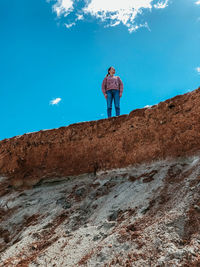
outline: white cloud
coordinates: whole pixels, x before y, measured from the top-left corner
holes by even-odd
[[[152,11],[152,8],[157,9],[162,9],[167,7],[169,0],[108,0],[53,0],[56,1],[53,6],[53,11],[56,12],[58,17],[62,15],[65,17],[74,12],[76,13],[76,17],[71,21],[64,25],[68,28],[74,25],[76,21],[84,19],[85,16],[88,15],[100,20],[105,23],[105,27],[113,27],[118,25],[121,23],[127,27],[130,33],[142,27],[146,27],[149,29],[147,22],[139,23],[136,21],[141,14],[146,10]],[[80,8],[74,8],[74,5],[79,2],[83,2],[84,6]],[[45,0],[50,2],[51,0]]]
[[[57,1],[53,6],[52,8],[54,9],[52,10],[56,12],[58,17],[62,15],[64,15],[66,17],[69,13],[73,11],[73,1],[71,0],[57,0]]]
[[[200,67],[196,67],[195,70],[196,70],[199,75],[200,73]]]
[[[195,4],[200,5],[200,0],[197,0],[195,3]]]
[[[77,19],[75,20],[82,20],[84,18],[82,14],[77,14]]]
[[[73,23],[67,24],[65,23],[66,28],[69,28],[73,26],[74,25],[75,25],[74,21]]]
[[[52,105],[55,105],[59,103],[61,100],[61,98],[56,98],[50,101],[51,106]]]
[[[163,2],[161,1],[156,4],[154,4],[154,8],[160,9],[161,8],[165,8],[169,5],[166,4],[168,4],[168,0],[166,0]]]
[[[89,14],[104,21],[109,21],[110,19],[111,23],[106,26],[115,26],[121,23],[128,27],[129,32],[135,31],[139,28],[144,26],[144,24],[136,24],[135,21],[137,15],[142,13],[142,9],[150,9],[152,8],[151,4],[152,0],[123,0],[119,1],[112,0],[108,1],[96,0],[92,0],[87,6],[83,8],[83,12],[87,14]]]

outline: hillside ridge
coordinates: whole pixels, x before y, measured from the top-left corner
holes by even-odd
[[[144,162],[149,162],[170,157],[181,157],[193,155],[199,151],[200,147],[200,141],[199,137],[200,127],[200,87],[193,91],[182,95],[178,95],[172,98],[150,107],[133,110],[127,115],[94,121],[76,123],[65,127],[26,134],[14,137],[0,141],[0,174],[9,178],[9,184],[15,187],[28,186],[36,185],[40,180],[53,176],[52,175],[59,177],[78,175],[86,173],[95,173],[98,171],[124,167]]]
[[[35,267],[39,266],[60,267],[73,267],[77,266],[98,267],[111,266],[122,267],[169,267],[200,267],[200,261],[200,87],[192,92],[172,98],[149,108],[133,110],[130,114],[97,121],[85,122],[46,131],[40,131],[0,141],[0,266],[9,267]]]

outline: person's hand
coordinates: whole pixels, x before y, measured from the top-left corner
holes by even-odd
[[[119,95],[121,99],[122,95],[122,94]]]
[[[107,99],[107,94],[105,94],[105,98]]]

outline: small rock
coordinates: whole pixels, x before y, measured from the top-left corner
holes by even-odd
[[[65,209],[68,209],[72,207],[70,206],[72,206],[70,202],[66,202],[61,206]]]
[[[103,225],[99,225],[98,227],[97,225],[97,230],[100,230],[101,229]]]
[[[104,238],[106,238],[108,235],[104,233],[100,232],[99,234]]]
[[[102,237],[99,235],[97,235],[93,237],[93,241],[96,241],[100,239]]]
[[[122,247],[122,249],[127,250],[131,249],[129,248],[131,247],[127,244],[124,244]]]
[[[148,207],[145,207],[141,209],[141,213],[144,214],[148,211],[149,211],[150,207],[151,206],[146,206]]]
[[[102,224],[104,225],[99,226],[101,229],[102,226],[106,229],[109,229],[115,226],[116,224],[116,222],[105,222]]]
[[[86,191],[87,190],[83,187],[78,189],[75,191],[75,194],[80,197],[84,195]]]
[[[66,201],[66,198],[64,197],[61,198],[56,201],[56,204],[58,204],[62,206],[62,208],[67,209],[71,208],[71,206],[72,206],[70,202]]]
[[[33,250],[37,249],[37,245],[35,244],[31,247]]]
[[[107,259],[105,255],[101,252],[97,255],[98,257],[99,259],[100,257],[99,261],[102,262],[106,260]]]
[[[115,221],[117,218],[119,214],[119,210],[115,210],[113,213],[108,216],[108,220],[111,221]]]
[[[136,229],[134,225],[135,224],[131,224],[126,227],[127,231],[136,231]]]
[[[68,235],[71,233],[69,232],[71,231],[67,230],[64,232]]]
[[[200,207],[198,205],[194,205],[194,208],[198,211],[200,212]]]

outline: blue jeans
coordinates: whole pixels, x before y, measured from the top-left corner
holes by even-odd
[[[106,91],[107,97],[107,112],[108,118],[111,117],[112,111],[112,102],[114,98],[115,109],[116,113],[116,116],[119,116],[120,114],[120,103],[119,90],[115,89],[111,89]]]

